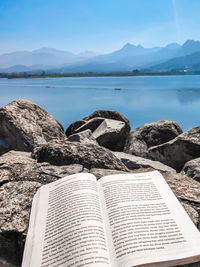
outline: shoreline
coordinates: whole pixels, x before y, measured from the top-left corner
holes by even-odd
[[[99,73],[79,74],[33,74],[12,74],[14,73],[8,74],[4,73],[0,73],[0,78],[15,79],[22,79],[41,78],[62,78],[78,77],[76,78],[83,77],[126,77],[153,76],[193,76],[200,75],[200,72],[194,72],[196,73],[190,72],[162,72],[148,73],[142,72],[140,73]]]

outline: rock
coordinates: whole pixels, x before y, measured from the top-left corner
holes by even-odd
[[[82,119],[88,121],[92,119],[93,118],[99,117],[103,118],[108,119],[116,120],[124,122],[126,126],[125,127],[128,132],[130,131],[130,125],[129,121],[126,117],[115,111],[105,110],[98,110],[96,111],[89,116]]]
[[[107,149],[95,144],[91,143],[86,144],[77,142],[71,142],[67,141],[63,143],[62,141],[52,141],[48,143],[35,148],[33,152],[32,157],[38,160],[38,162],[48,162],[51,164],[57,165],[80,164],[87,169],[96,168],[114,169],[118,170],[127,171],[127,169],[123,163],[114,156],[112,152]]]
[[[174,139],[166,143],[162,144],[158,146],[151,147],[149,150],[148,155],[151,159],[159,161],[177,170],[177,171],[181,171],[185,163],[193,159],[200,157],[200,127],[195,127],[180,135]]]
[[[149,167],[159,171],[166,172],[171,172],[176,173],[176,171],[170,167],[161,163],[157,161],[154,161],[140,157],[128,154],[121,152],[113,152],[116,157],[121,160],[128,169],[131,170],[143,168],[149,168]]]
[[[194,179],[199,182],[200,182],[200,158],[195,158],[197,159],[194,159],[190,161],[186,162],[186,163],[183,168],[183,170],[186,174],[188,176]]]
[[[82,119],[73,123],[67,128],[66,133],[67,136],[71,136],[69,135],[76,133],[74,132],[79,132],[84,130],[89,129],[93,132],[101,123],[104,119],[110,119],[124,122],[125,124],[126,131],[130,132],[130,125],[129,121],[126,117],[115,111],[103,110],[97,110],[89,116]]]
[[[88,143],[88,142],[91,143],[91,142],[95,144],[98,144],[95,139],[92,135],[92,133],[90,129],[88,129],[83,131],[70,135],[67,140],[71,142],[75,142]]]
[[[28,225],[30,209],[33,197],[37,190],[42,184],[35,182],[11,182],[7,183],[0,187],[0,264],[2,261],[5,265],[1,266],[20,266],[22,257],[24,243],[21,241],[25,239],[24,238],[28,228]]]
[[[115,120],[108,119],[104,119],[104,120],[99,126],[93,133],[92,136],[95,138],[99,145],[100,145],[114,151],[122,151],[127,137],[129,132],[127,130],[124,122]]]
[[[77,129],[86,123],[86,121],[81,119],[81,120],[73,122],[67,129],[65,133],[67,137],[75,133],[76,128]]]
[[[57,166],[51,165],[46,162],[38,164],[36,160],[31,158],[30,153],[26,152],[13,151],[9,151],[0,157],[0,185],[5,183],[9,181],[33,181],[38,182],[44,184],[52,182],[57,180],[65,176],[72,174],[78,173],[83,171],[83,166],[79,164],[68,165],[62,166]]]
[[[37,105],[27,100],[16,100],[5,106],[0,109],[0,154],[1,154],[9,150],[32,151],[34,146],[45,143],[55,138],[65,138],[63,127],[50,115],[43,109]]]
[[[86,121],[86,123],[80,127],[75,130],[75,133],[81,132],[86,130],[88,129],[92,131],[90,132],[94,132],[104,120],[104,118],[101,118],[97,117],[95,118],[94,118],[88,121]]]
[[[178,124],[172,121],[168,120],[162,120],[156,122],[145,124],[137,128],[131,132],[130,132],[125,144],[124,151],[126,153],[127,153],[142,157],[147,157],[148,153],[148,149],[153,146],[159,145],[169,141],[169,140],[173,139],[183,132],[182,131]]]

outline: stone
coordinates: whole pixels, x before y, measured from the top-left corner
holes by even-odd
[[[30,209],[32,201],[34,195],[41,185],[40,183],[34,182],[27,182],[10,182],[5,184],[0,187],[0,264],[2,261],[5,265],[2,266],[21,266],[21,262],[22,256],[25,237],[27,232],[29,219]]]
[[[125,141],[127,137],[129,132],[127,130],[125,123],[121,121],[114,120],[108,119],[104,119],[104,120],[99,126],[93,133],[92,136],[95,138],[99,145],[100,145],[109,149],[113,151],[122,151],[124,147]]]
[[[197,181],[200,182],[200,158],[196,158],[196,159],[191,160],[187,162],[186,163],[183,168],[183,170],[187,176],[192,178]]]
[[[67,140],[71,142],[75,142],[88,143],[88,142],[91,143],[91,142],[95,144],[99,144],[95,141],[97,140],[92,136],[92,133],[90,129],[88,129],[77,133],[75,133],[69,136]]]
[[[40,147],[35,148],[31,156],[39,161],[37,162],[48,162],[51,164],[57,165],[80,164],[85,168],[89,169],[94,168],[116,169],[117,170],[128,171],[124,164],[114,156],[112,152],[105,148],[95,144],[91,143],[86,144],[77,142],[71,142],[67,141],[63,142],[58,140],[54,140],[44,145],[38,146]]]
[[[178,172],[181,171],[185,163],[193,159],[200,157],[200,127],[195,127],[183,133],[174,139],[166,143],[156,146],[150,148],[148,152],[148,157],[154,160],[160,161],[161,162],[177,170]]]
[[[32,151],[34,146],[45,143],[55,138],[65,138],[64,130],[60,123],[39,106],[27,100],[16,100],[5,106],[0,108],[0,154],[10,150],[28,151]]]
[[[75,133],[76,128],[77,129],[86,123],[86,121],[81,119],[81,120],[73,122],[66,130],[65,133],[67,137]]]
[[[90,132],[94,132],[104,120],[104,118],[95,117],[97,118],[93,118],[88,121],[86,121],[86,123],[80,127],[75,130],[75,133],[81,132],[86,130],[88,129],[92,131]]]
[[[103,121],[105,119],[110,119],[124,122],[126,131],[129,132],[130,130],[130,125],[129,121],[126,117],[115,111],[105,110],[98,110],[96,111],[87,117],[84,118],[71,124],[67,129],[65,133],[67,137],[68,137],[73,134],[84,130],[89,129],[93,132]]]
[[[116,120],[121,121],[125,123],[127,131],[130,131],[130,125],[129,121],[126,117],[119,113],[115,111],[107,110],[98,110],[96,111],[87,117],[86,117],[82,119],[87,121],[91,120],[93,118],[100,117],[102,118]]]
[[[9,151],[0,157],[0,185],[10,181],[33,181],[38,182],[44,184],[52,182],[57,180],[65,176],[72,174],[78,173],[83,171],[83,166],[79,164],[76,164],[60,166],[51,165],[46,162],[42,163],[38,163],[35,159],[31,158],[31,154],[28,152],[13,151]]]
[[[129,133],[128,137],[125,144],[124,151],[126,153],[127,153],[142,157],[148,157],[148,149],[153,146],[159,145],[169,141],[173,139],[182,133],[182,131],[178,124],[172,121],[168,120],[163,120],[155,122],[151,123],[148,123],[136,128],[136,129]]]
[[[136,156],[121,152],[113,152],[116,157],[121,160],[124,164],[129,170],[133,170],[143,168],[152,168],[159,171],[166,172],[171,172],[176,173],[176,171],[170,167],[161,163],[157,161],[153,161],[149,159],[147,159],[140,157]]]

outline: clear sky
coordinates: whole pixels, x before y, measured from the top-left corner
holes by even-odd
[[[51,47],[78,53],[86,50],[90,50],[102,53],[109,52],[120,48],[126,43],[141,44],[145,47],[159,46],[163,46],[171,42],[178,42],[181,44],[188,39],[200,40],[200,0],[0,0],[0,54],[18,50],[31,50],[43,47]]]

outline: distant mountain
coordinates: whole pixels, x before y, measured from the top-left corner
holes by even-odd
[[[28,67],[24,65],[16,65],[6,68],[0,68],[0,73],[14,73],[29,72],[42,73],[46,67],[47,66],[39,65],[33,65],[29,67]],[[54,68],[52,67],[54,66],[49,66],[50,69]]]
[[[176,57],[161,64],[156,65],[151,67],[149,70],[152,71],[163,71],[182,70],[188,70],[186,69],[195,70],[200,70],[200,51],[189,55],[180,57]]]
[[[23,65],[14,65],[14,66],[7,68],[0,68],[0,73],[5,73],[20,72],[26,72],[32,70],[28,67]]]
[[[145,48],[140,45],[136,46],[132,44],[128,43],[120,49],[109,54],[101,55],[92,58],[85,61],[79,62],[77,65],[76,63],[69,66],[64,66],[61,68],[52,70],[52,72],[61,73],[99,72],[103,73],[112,72],[128,72],[133,70],[137,68],[139,69],[150,66],[157,63],[163,62],[168,59],[173,57],[177,52],[180,46],[181,45],[175,44],[171,44],[163,48],[161,47]]]
[[[85,55],[87,54],[80,56],[82,55],[76,55],[66,51],[59,50],[52,48],[43,48],[36,50],[29,52],[31,51],[22,51],[4,54],[0,56],[0,68],[8,68],[15,65],[23,65],[29,67],[37,65],[42,65],[44,69],[48,69],[49,67],[54,68],[52,67],[60,66],[64,64],[67,65],[84,60],[87,58],[91,57],[91,53],[90,56]]]
[[[182,45],[177,44],[179,43],[171,43],[163,47],[144,48],[144,46],[127,43],[120,49],[108,54],[100,55],[96,55],[95,53],[88,51],[76,55],[66,51],[63,51],[52,48],[42,48],[31,52],[27,51],[23,51],[0,55],[0,68],[8,68],[9,72],[19,72],[20,68],[24,71],[44,70],[49,73],[70,73],[99,72],[103,73],[112,72],[127,72],[132,71],[135,69],[144,70],[164,68],[175,68],[176,64],[178,58],[190,55],[200,51],[200,41],[188,40]],[[168,63],[175,65],[168,67]],[[179,66],[181,61],[182,60],[187,60],[185,59],[180,59]],[[13,65],[18,65],[13,67]]]
[[[200,51],[200,41],[188,40],[180,47],[181,48],[177,51],[176,56],[176,57],[189,55]]]

